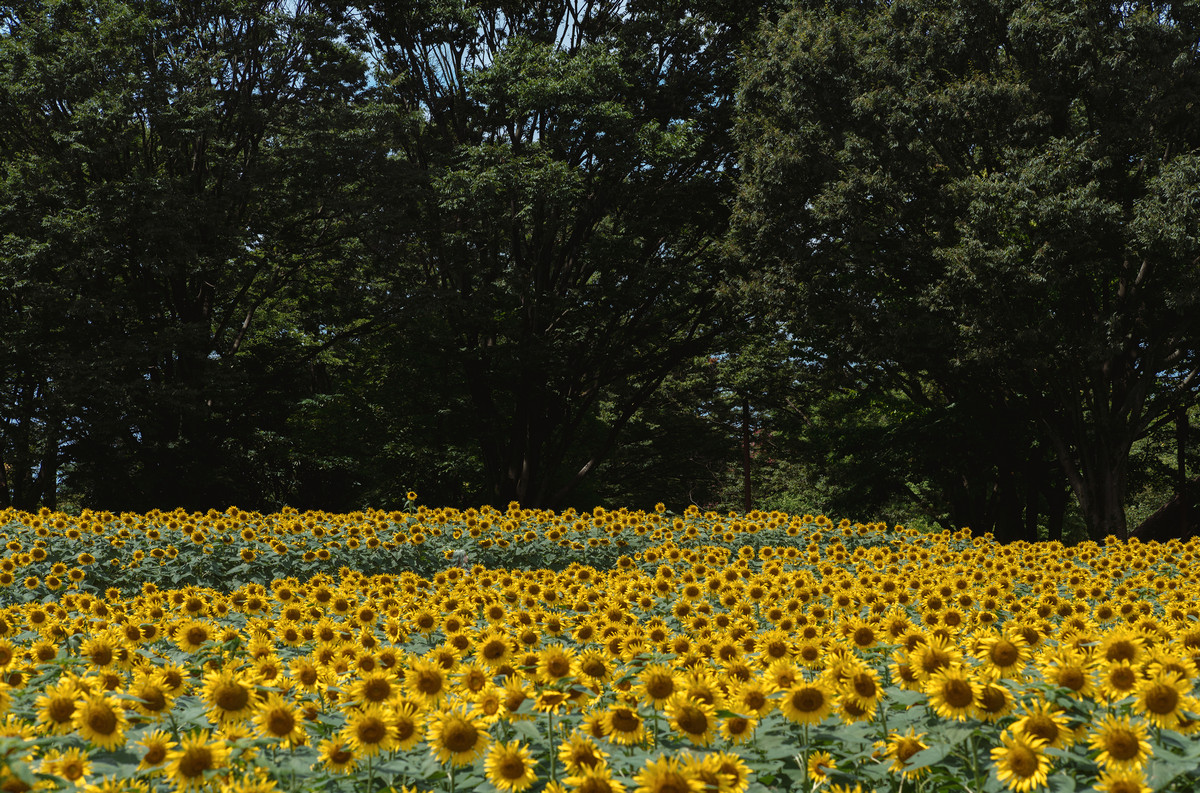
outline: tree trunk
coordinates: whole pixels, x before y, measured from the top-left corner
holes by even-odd
[[[742,405],[742,431],[744,512],[749,513],[752,507],[751,458],[750,445],[751,430],[750,423],[750,406],[748,397],[743,396]]]
[[[1166,541],[1174,538],[1187,539],[1200,534],[1200,509],[1200,476],[1192,479],[1170,500],[1133,530],[1129,535],[1144,541]]]

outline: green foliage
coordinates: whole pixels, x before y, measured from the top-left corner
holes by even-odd
[[[1194,263],[1199,252],[1195,170],[1200,140],[1190,120],[1200,87],[1196,62],[1197,19],[1190,6],[1047,5],[1039,2],[952,4],[934,1],[848,6],[803,3],[768,27],[745,65],[737,130],[744,164],[735,227],[743,251],[766,268],[764,284],[789,298],[777,315],[834,370],[845,369],[892,389],[923,380],[943,390],[942,406],[956,405],[973,422],[1002,417],[992,446],[1011,426],[1055,455],[1095,538],[1127,531],[1124,513],[1129,448],[1177,404],[1195,402],[1199,283]],[[1001,448],[991,452],[1000,487],[1029,460],[1007,460]]]

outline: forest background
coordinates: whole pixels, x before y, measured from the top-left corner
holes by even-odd
[[[1142,533],[1196,530],[1196,412],[1200,358],[1200,4],[1056,2],[1033,0],[762,1],[722,0],[430,0],[368,4],[290,0],[49,0],[0,5],[0,507],[147,511],[153,507],[347,510],[400,505],[411,488],[428,504],[638,508],[781,509],[936,528],[967,526],[1005,540],[1123,537],[1174,500]]]

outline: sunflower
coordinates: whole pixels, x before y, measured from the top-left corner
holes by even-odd
[[[365,705],[374,704],[385,704],[400,694],[400,686],[398,678],[394,673],[387,671],[378,671],[369,673],[354,680],[348,688],[347,695],[350,701]]]
[[[43,756],[40,767],[40,773],[50,774],[77,784],[84,777],[92,773],[92,765],[88,754],[78,747],[74,747],[67,749]]]
[[[339,736],[354,752],[357,757],[371,757],[380,752],[388,752],[395,746],[396,737],[389,721],[387,712],[379,705],[372,704],[361,708],[354,708],[347,712],[346,721]]]
[[[1043,679],[1049,684],[1066,689],[1074,698],[1082,700],[1094,697],[1096,692],[1093,677],[1093,664],[1082,652],[1066,647],[1060,647],[1047,651],[1041,658],[1040,663]]]
[[[409,751],[423,738],[424,728],[424,719],[418,703],[402,699],[391,702],[389,714],[389,718],[395,738],[397,748],[404,751]]]
[[[607,763],[602,762],[594,766],[585,766],[571,772],[564,780],[572,793],[625,793],[626,789],[621,782],[613,778],[612,772]],[[547,786],[546,791],[551,790]]]
[[[752,737],[757,725],[758,719],[754,717],[747,717],[736,715],[724,717],[719,726],[719,731],[722,737],[731,744],[738,745],[749,741]]]
[[[527,701],[531,701],[533,693],[519,677],[514,676],[506,679],[501,693],[504,712],[508,721],[525,721],[533,719],[534,715],[527,711],[519,712],[523,704]]]
[[[1000,737],[1003,745],[991,749],[991,755],[999,781],[1006,784],[1009,789],[1024,793],[1046,784],[1052,761],[1044,752],[1045,743],[1039,739],[1019,734],[1013,735],[1004,729]]]
[[[760,717],[764,716],[775,708],[776,702],[771,697],[773,693],[767,682],[756,679],[750,679],[731,686],[726,700],[728,708],[738,714]]]
[[[234,669],[227,668],[208,672],[205,676],[201,697],[205,705],[206,713],[213,722],[220,727],[244,721],[254,712],[256,703],[253,688],[245,676]]]
[[[724,751],[709,754],[707,758],[723,783],[719,788],[724,793],[745,793],[749,785],[752,773],[750,769],[739,755]]]
[[[667,701],[680,689],[682,681],[675,671],[663,664],[652,664],[645,667],[638,676],[638,683],[636,689],[644,703],[656,709],[664,707]]]
[[[601,721],[606,736],[610,741],[619,745],[628,746],[641,744],[646,736],[644,720],[638,711],[636,705],[627,705],[617,702],[610,706],[601,716]]]
[[[156,721],[165,717],[171,710],[174,698],[166,681],[165,675],[158,669],[139,669],[134,675],[134,679],[126,692],[133,698],[132,702],[134,709]]]
[[[929,636],[928,640],[909,651],[907,663],[913,675],[924,683],[935,673],[940,670],[962,662],[962,652],[957,645],[944,636]]]
[[[1044,699],[1038,699],[1025,706],[1019,718],[1013,723],[1011,728],[1014,734],[1043,741],[1046,746],[1058,749],[1063,749],[1071,745],[1075,739],[1075,735],[1069,724],[1065,712],[1055,707]]]
[[[1139,666],[1145,654],[1147,642],[1146,637],[1139,632],[1122,626],[1109,630],[1103,637],[1094,652],[1099,659],[1112,663],[1124,661],[1134,666]]]
[[[1192,683],[1174,672],[1161,672],[1137,684],[1133,706],[1134,711],[1142,715],[1153,725],[1160,728],[1173,729],[1185,718],[1184,710],[1194,712],[1200,709],[1190,694]]]
[[[1147,725],[1143,722],[1131,723],[1129,715],[1119,717],[1113,714],[1109,714],[1096,724],[1089,735],[1089,748],[1100,753],[1095,760],[1106,770],[1119,771],[1129,770],[1136,771],[1141,769],[1147,762],[1152,752],[1151,746],[1147,739]]]
[[[634,793],[702,793],[705,789],[703,781],[697,776],[688,772],[688,768],[682,763],[680,757],[661,756],[656,760],[648,760],[635,776],[634,780],[637,786]]]
[[[357,759],[351,747],[343,740],[337,737],[331,737],[321,742],[318,748],[318,757],[321,764],[327,770],[340,774],[352,774],[357,765]],[[313,770],[317,769],[314,764]]]
[[[1020,673],[1030,658],[1028,644],[1023,635],[1014,632],[1004,635],[993,635],[983,638],[979,643],[976,655],[986,666],[1002,677],[1014,677]]]
[[[841,682],[841,692],[843,696],[852,699],[861,710],[874,712],[883,698],[884,690],[880,685],[878,672],[874,668],[864,665],[856,665],[852,668],[847,670],[846,678]]]
[[[437,708],[450,692],[450,683],[445,670],[435,661],[422,658],[414,658],[405,672],[404,683],[410,695],[426,708]]]
[[[1138,669],[1131,665],[1128,659],[1110,662],[1106,661],[1100,663],[1096,670],[1099,682],[1099,696],[1107,703],[1114,704],[1132,695],[1142,678]]]
[[[509,664],[514,654],[512,639],[504,630],[492,628],[483,632],[475,642],[474,650],[476,660],[493,669]]]
[[[956,664],[938,670],[927,678],[925,685],[925,692],[928,697],[930,705],[941,718],[962,721],[970,715],[979,695],[980,686],[969,677],[968,669]]]
[[[71,679],[63,677],[53,686],[47,688],[35,700],[36,722],[40,730],[51,735],[65,735],[74,730],[74,718],[79,692]]]
[[[611,680],[614,670],[611,662],[605,654],[595,649],[586,649],[575,660],[575,674],[582,682],[597,691],[605,684]]]
[[[145,750],[137,767],[139,771],[148,770],[162,766],[168,756],[169,751],[179,744],[172,739],[171,734],[160,729],[142,735],[136,744]]]
[[[73,717],[75,729],[83,738],[104,749],[114,750],[124,745],[125,739],[125,730],[130,726],[120,701],[104,692],[95,692],[86,695],[78,702]]]
[[[307,744],[308,737],[303,721],[294,703],[286,699],[278,692],[271,692],[265,701],[259,703],[252,719],[261,736],[272,740],[285,748],[291,748]]]
[[[176,645],[183,651],[187,653],[194,653],[207,642],[215,639],[215,633],[212,624],[200,620],[192,619],[186,619],[175,628],[173,635]]]
[[[594,768],[607,762],[608,753],[602,750],[594,740],[581,732],[576,731],[565,741],[560,744],[556,754],[570,773],[578,773],[583,770]]]
[[[315,693],[328,683],[328,678],[322,666],[318,665],[310,655],[293,659],[289,665],[290,678],[291,683],[306,691]]]
[[[810,781],[816,786],[830,781],[830,772],[836,770],[836,762],[828,752],[818,751],[810,754],[807,761],[807,774]]]
[[[537,680],[548,685],[571,675],[575,661],[574,655],[566,648],[561,645],[548,645],[538,652],[535,675]]]
[[[431,751],[443,764],[449,763],[455,766],[461,766],[470,764],[483,753],[488,743],[488,735],[486,725],[479,717],[460,707],[452,707],[435,711],[428,723],[427,736]]]
[[[511,741],[506,743],[493,743],[489,748],[484,762],[486,779],[494,786],[503,791],[521,791],[530,787],[537,779],[534,769],[535,763],[531,756],[529,748],[518,741]]]
[[[825,679],[819,678],[813,681],[798,680],[783,691],[779,709],[790,722],[806,724],[818,724],[831,713],[836,693]]]
[[[1147,783],[1143,772],[1135,770],[1125,770],[1121,771],[1104,771],[1100,776],[1094,788],[1101,793],[1151,793],[1152,789]]]
[[[712,742],[717,723],[715,707],[711,704],[692,698],[683,693],[675,695],[667,704],[666,713],[671,727],[679,735],[685,737],[696,746],[707,746]]]
[[[116,635],[106,632],[89,637],[84,640],[79,649],[80,656],[86,659],[91,669],[105,669],[115,662],[117,649],[120,645]]]
[[[229,757],[229,749],[223,741],[213,739],[209,731],[200,731],[184,736],[177,747],[170,750],[167,755],[165,775],[175,784],[177,791],[187,791],[205,786],[212,772],[217,771],[225,767]]]
[[[926,733],[916,733],[912,726],[903,734],[894,731],[888,735],[884,755],[893,760],[889,770],[905,779],[911,778],[916,779],[928,772],[928,767],[909,770],[908,763],[909,759],[919,752],[930,747],[922,739]]]

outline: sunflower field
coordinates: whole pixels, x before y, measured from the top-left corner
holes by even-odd
[[[745,791],[1192,791],[1200,788],[1200,718],[1195,689],[1200,655],[1199,542],[1001,545],[965,530],[935,534],[809,515],[603,510],[593,512],[427,508],[411,493],[405,511],[340,514],[153,511],[147,514],[0,513],[0,790],[165,791],[536,791],[592,793],[741,793]]]

